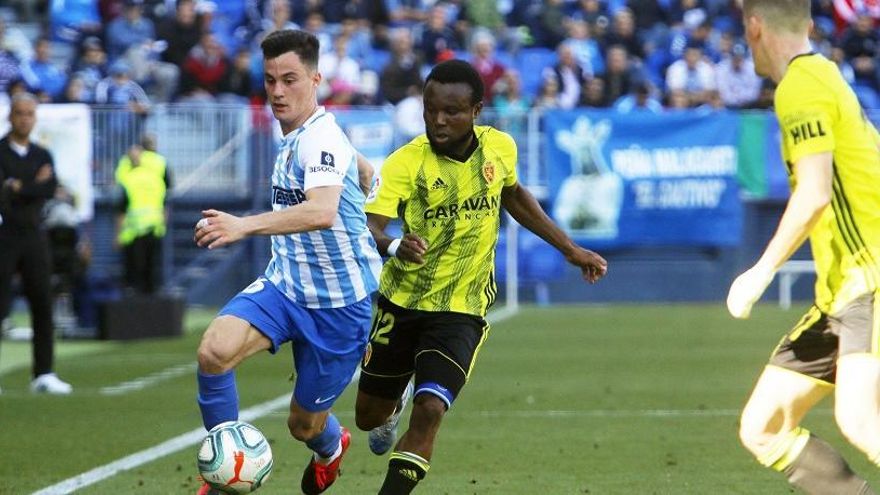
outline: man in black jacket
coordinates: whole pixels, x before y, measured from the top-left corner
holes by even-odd
[[[37,101],[31,94],[18,94],[12,98],[9,118],[12,130],[0,141],[0,233],[0,322],[9,315],[12,301],[12,279],[16,272],[20,274],[24,294],[28,302],[33,329],[33,380],[30,387],[33,392],[56,394],[69,394],[72,390],[71,385],[61,380],[53,373],[54,336],[50,279],[51,269],[48,240],[42,225],[41,211],[46,200],[52,197],[57,186],[52,158],[47,150],[30,141],[30,135],[36,120]]]

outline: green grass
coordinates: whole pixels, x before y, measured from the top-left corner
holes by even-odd
[[[739,445],[736,438],[737,414],[772,347],[801,314],[762,305],[748,322],[732,321],[720,305],[622,306],[528,308],[515,317],[494,326],[469,383],[443,423],[430,472],[417,494],[785,494],[791,491],[780,476],[759,466]],[[100,388],[194,361],[194,351],[208,315],[200,313],[188,321],[189,332],[183,338],[133,343],[100,343],[74,354],[63,352],[72,343],[60,342],[57,371],[77,387],[71,397],[38,397],[27,394],[28,368],[22,366],[0,375],[0,494],[26,494],[161,442],[200,426],[192,372],[123,396],[109,397],[97,393]],[[81,490],[89,494],[164,494],[195,493],[195,446]],[[261,494],[297,493],[300,474],[309,453],[287,435],[284,410],[255,421],[272,443],[277,466]],[[274,357],[258,355],[239,368],[238,380],[243,408],[289,392],[290,353],[287,348]],[[340,479],[329,494],[375,494],[385,473],[386,459],[373,456],[366,447],[366,434],[357,431]],[[867,474],[874,485],[880,487],[880,477],[863,457],[845,444],[835,427],[826,401],[808,418],[805,425],[840,448],[858,472]],[[353,427],[353,386],[335,406],[343,424]],[[645,411],[680,411],[666,414]]]

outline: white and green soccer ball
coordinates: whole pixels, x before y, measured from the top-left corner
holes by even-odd
[[[203,441],[198,453],[198,467],[201,475],[205,482],[224,493],[235,495],[249,493],[260,487],[270,476],[273,465],[273,458],[269,443],[261,432],[251,424],[239,421],[229,421],[220,424],[211,429]]]

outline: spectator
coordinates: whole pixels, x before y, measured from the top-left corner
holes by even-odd
[[[635,21],[633,13],[628,9],[621,9],[614,17],[610,32],[605,36],[604,43],[605,46],[611,46],[616,45],[624,47],[629,55],[640,59],[644,58],[644,50],[635,28]]]
[[[75,76],[82,80],[85,93],[85,100],[95,102],[95,93],[98,85],[108,74],[106,67],[106,55],[99,39],[91,36],[84,40],[83,45],[83,51],[81,57],[75,65]]]
[[[867,15],[859,15],[853,25],[844,33],[841,45],[847,58],[852,65],[855,75],[856,83],[866,85],[875,89],[880,89],[878,82],[877,54],[880,49],[880,35],[874,27],[872,18]]]
[[[111,114],[107,129],[106,141],[109,145],[103,156],[120,156],[124,151],[125,142],[130,142],[133,137],[141,135],[143,123],[150,109],[151,102],[142,87],[129,77],[130,69],[125,60],[118,60],[111,65],[109,76],[98,83],[95,92],[95,103],[103,105],[113,106],[128,112],[115,112]]]
[[[125,0],[125,6],[124,15],[113,20],[107,27],[107,51],[112,62],[118,58],[124,56],[129,49],[145,44],[151,44],[155,39],[155,30],[153,22],[143,16],[143,0]]]
[[[535,35],[537,45],[555,49],[568,35],[567,28],[567,21],[562,8],[563,0],[546,0],[539,14],[539,28]]]
[[[417,24],[425,21],[428,16],[426,13],[432,6],[432,2],[428,0],[384,0],[391,26],[396,27],[411,27]]]
[[[32,91],[37,92],[44,92],[49,96],[51,100],[55,100],[59,98],[63,90],[67,80],[67,75],[64,71],[51,62],[50,57],[50,46],[48,38],[39,38],[35,45],[35,57],[22,66],[21,72],[23,77]]]
[[[519,74],[514,70],[508,69],[503,78],[498,81],[494,90],[495,96],[492,104],[498,117],[497,128],[502,129],[511,134],[517,142],[524,142],[527,125],[528,114],[531,104],[527,97],[523,95]]]
[[[685,110],[692,107],[692,103],[688,94],[684,89],[671,89],[667,91],[666,100],[666,107],[668,110],[675,111]]]
[[[74,73],[68,81],[59,99],[59,103],[92,103],[92,101],[89,97],[89,93],[82,78]]]
[[[8,92],[13,81],[21,80],[21,75],[19,61],[10,51],[4,49],[0,45],[0,104],[8,103]]]
[[[178,0],[174,17],[165,18],[159,25],[157,30],[159,38],[167,43],[167,48],[161,53],[161,60],[179,66],[183,65],[190,51],[199,41],[203,31],[195,10],[195,4],[193,0]]]
[[[603,3],[599,0],[579,0],[577,9],[570,15],[572,19],[586,22],[589,26],[593,27],[603,21],[606,25],[608,21],[608,14]]]
[[[286,0],[271,0],[267,3],[270,8],[270,15],[262,19],[261,25],[262,31],[256,38],[260,40],[270,33],[275,31],[287,29],[299,29],[299,25],[291,20],[291,4]]]
[[[309,13],[303,26],[303,30],[312,34],[319,40],[320,57],[326,53],[331,50],[332,44],[332,37],[328,28],[326,25],[324,17],[320,12],[317,11]]]
[[[4,17],[0,14],[0,49],[10,51],[18,61],[23,61],[32,59],[34,54],[34,49],[29,38],[22,30],[13,26],[8,26]]]
[[[717,89],[714,67],[704,60],[702,48],[698,45],[692,44],[685,49],[684,57],[671,65],[667,71],[666,85],[668,90],[684,90],[693,104],[700,104],[707,101],[708,92]]]
[[[154,95],[158,101],[169,102],[176,90],[180,72],[176,65],[158,60],[158,54],[168,46],[165,41],[155,41],[155,30],[152,21],[143,16],[143,0],[125,0],[125,8],[123,16],[112,21],[107,29],[107,47],[111,62],[123,56],[131,66],[130,77],[140,84],[155,83]]]
[[[474,33],[471,43],[471,50],[472,56],[470,62],[481,76],[484,86],[485,92],[483,101],[491,101],[492,97],[491,91],[495,84],[505,74],[506,68],[502,64],[495,59],[495,38],[487,31],[483,30]]]
[[[718,64],[716,71],[717,85],[720,98],[724,105],[731,108],[743,108],[752,105],[757,99],[760,93],[761,81],[760,77],[755,74],[753,62],[746,55],[747,48],[741,44],[735,44],[730,56]]]
[[[604,101],[608,105],[615,101],[623,95],[630,93],[631,89],[631,83],[633,76],[633,71],[628,53],[625,47],[621,45],[611,45],[606,52],[606,72],[603,77],[604,81]]]
[[[231,67],[221,83],[221,99],[226,102],[230,102],[247,103],[253,94],[252,76],[250,71],[251,61],[250,51],[242,47],[236,55]]]
[[[559,108],[559,86],[556,78],[544,78],[533,104],[532,108],[543,110],[550,109],[555,109]]]
[[[581,98],[581,90],[587,78],[583,70],[574,57],[571,46],[563,42],[557,49],[558,61],[553,67],[545,67],[544,72],[544,78],[556,78],[559,89],[559,98],[558,96],[559,107],[563,109],[570,109],[576,107]]]
[[[459,50],[460,46],[457,39],[455,31],[447,24],[446,17],[448,7],[442,3],[437,3],[430,11],[426,21],[420,27],[419,48],[425,61],[430,64],[435,64],[439,62],[438,56],[447,50]]]
[[[634,13],[634,17],[636,30],[640,32],[656,34],[656,30],[662,32],[667,30],[668,18],[666,10],[659,0],[627,0],[627,8]]]
[[[31,141],[30,136],[36,121],[37,102],[32,95],[20,94],[12,98],[9,116],[11,130],[0,142],[0,217],[3,221],[0,225],[0,322],[9,315],[12,301],[12,278],[18,272],[21,276],[25,295],[29,307],[33,329],[33,379],[29,388],[35,393],[68,394],[72,391],[71,385],[62,381],[53,373],[54,345],[53,311],[50,278],[51,269],[48,241],[43,229],[41,212],[45,202],[53,197],[57,184],[52,157],[47,150]]]
[[[576,60],[583,70],[585,74],[591,76],[595,74],[600,74],[605,72],[605,64],[599,43],[590,36],[589,26],[587,22],[580,20],[574,20],[569,23],[569,37],[563,42],[570,46]]]
[[[373,51],[371,33],[368,27],[365,27],[363,23],[352,17],[344,17],[339,27],[337,37],[347,38],[347,50],[348,56],[362,64],[372,55]]]
[[[166,200],[171,187],[171,181],[165,158],[156,152],[154,140],[146,136],[141,144],[131,146],[127,154],[120,159],[115,175],[116,181],[122,189],[122,199],[118,207],[117,223],[117,242],[123,248],[124,264],[124,285],[127,290],[146,295],[155,294],[161,286],[161,240],[166,230]]]
[[[851,85],[855,84],[855,73],[852,66],[850,64],[846,59],[844,50],[839,46],[832,47],[829,59],[837,65],[845,81]]]
[[[319,101],[333,94],[333,84],[337,82],[336,87],[339,91],[347,92],[357,93],[360,85],[360,64],[347,54],[348,39],[344,37],[335,37],[333,51],[326,53],[319,58],[318,67],[319,71],[322,75],[322,81],[318,91]]]
[[[599,77],[594,77],[586,82],[582,91],[582,98],[579,106],[583,107],[600,108],[605,108],[611,105],[607,98],[605,92],[605,82],[603,78]]]
[[[391,50],[391,58],[382,70],[380,76],[380,89],[385,99],[395,105],[408,96],[421,91],[422,81],[420,69],[421,61],[413,50],[413,41],[409,30],[405,28],[395,28],[390,32]]]
[[[196,46],[192,48],[182,68],[183,76],[181,86],[181,92],[185,101],[213,101],[215,96],[220,93],[222,84],[230,69],[231,64],[225,55],[224,50],[213,34],[205,32]]]
[[[633,92],[623,96],[616,101],[613,106],[615,110],[621,113],[628,113],[643,112],[659,114],[663,112],[663,107],[661,102],[651,96],[652,90],[650,84],[646,81],[639,81],[634,84]]]
[[[98,2],[94,0],[49,0],[49,17],[50,31],[53,39],[73,46],[87,36],[99,35],[102,29],[101,20],[98,9]]]

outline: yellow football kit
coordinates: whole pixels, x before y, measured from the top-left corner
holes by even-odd
[[[792,167],[804,156],[826,152],[833,153],[833,194],[831,203],[810,234],[810,243],[817,270],[816,307],[825,314],[836,314],[861,295],[875,292],[880,286],[880,155],[877,131],[866,117],[855,95],[841,75],[835,64],[818,54],[804,54],[793,59],[776,92],[775,109],[782,131],[782,152],[787,165],[792,188],[797,186]]]
[[[476,126],[474,130],[479,144],[467,161],[462,162],[434,153],[425,134],[417,137],[393,153],[382,165],[379,182],[367,200],[366,212],[393,218],[402,217],[404,232],[416,233],[427,241],[428,247],[424,264],[420,265],[392,258],[384,264],[380,282],[380,293],[395,304],[404,308],[428,311],[444,311],[464,313],[482,317],[494,301],[497,291],[494,276],[494,256],[499,230],[502,188],[516,184],[517,149],[514,140],[507,134],[488,126]]]

